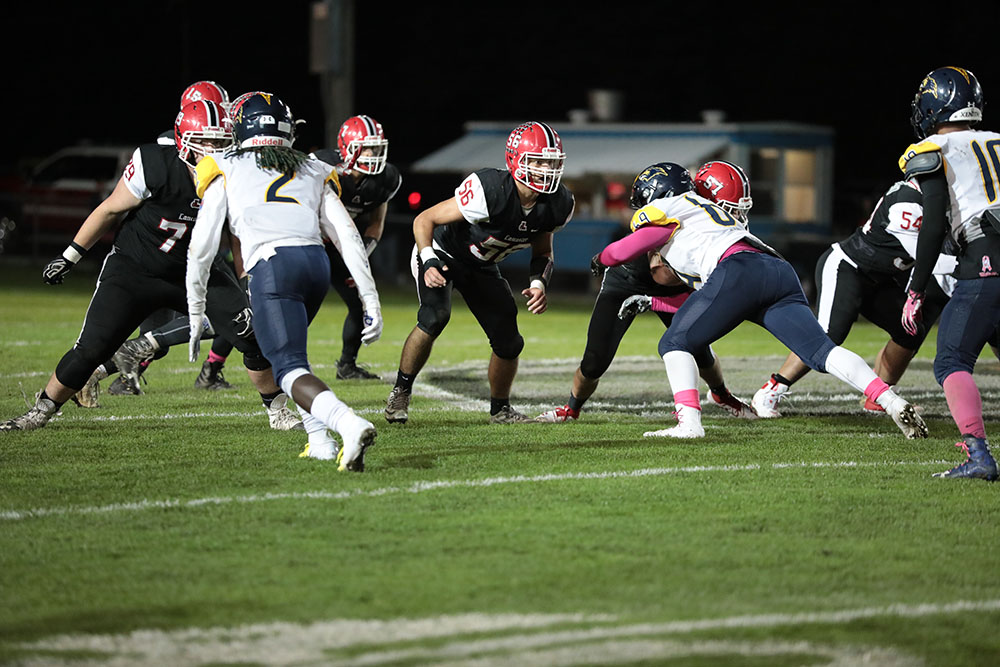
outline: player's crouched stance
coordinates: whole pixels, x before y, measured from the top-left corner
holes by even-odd
[[[632,217],[632,234],[606,247],[594,260],[600,267],[620,264],[655,249],[678,276],[696,289],[678,310],[670,326],[661,339],[658,347],[674,397],[678,425],[643,434],[650,437],[697,438],[704,436],[694,354],[747,320],[766,328],[813,369],[834,375],[883,407],[907,438],[927,437],[927,427],[910,403],[893,392],[858,355],[834,344],[815,319],[792,266],[745,228],[727,211],[695,192],[688,171],[675,163],[662,163],[649,167],[638,175],[632,190],[641,189],[652,173],[677,180],[671,195],[647,201]]]
[[[236,146],[223,154],[204,158],[197,166],[197,190],[203,201],[192,237],[186,277],[192,363],[197,361],[203,322],[208,269],[216,255],[228,214],[230,233],[238,240],[244,267],[248,272],[255,333],[262,352],[272,362],[275,379],[298,406],[309,440],[304,456],[326,460],[337,456],[340,471],[364,471],[364,452],[375,443],[376,428],[346,405],[310,369],[306,353],[308,325],[319,310],[330,284],[330,268],[320,230],[338,247],[357,284],[366,311],[362,341],[368,345],[379,338],[382,328],[380,305],[361,238],[339,198],[340,185],[334,168],[293,149],[294,122],[288,107],[274,95],[257,92],[240,97],[232,106]],[[338,432],[343,441],[339,452],[327,429]]]

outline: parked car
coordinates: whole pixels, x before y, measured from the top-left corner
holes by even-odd
[[[21,202],[17,229],[21,247],[37,255],[51,246],[65,246],[90,212],[112,191],[131,157],[134,147],[122,146],[75,146],[62,149],[42,161],[22,187],[19,198]]]

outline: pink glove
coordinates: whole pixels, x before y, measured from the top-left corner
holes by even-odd
[[[925,299],[925,294],[908,289],[907,299],[904,305],[902,315],[901,322],[904,329],[909,335],[916,335],[918,330],[918,324],[922,319],[922,306]]]

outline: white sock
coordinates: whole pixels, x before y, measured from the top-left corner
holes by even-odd
[[[307,433],[310,444],[318,444],[326,442],[330,439],[326,426],[319,420],[307,411],[302,408],[297,406],[299,412],[302,418],[302,423]]]
[[[860,356],[844,348],[837,346],[832,349],[824,363],[826,371],[863,393],[872,381],[876,380],[877,376]]]
[[[313,400],[310,413],[329,428],[339,433],[341,432],[341,421],[346,417],[355,417],[353,410],[337,397],[331,390],[320,392]]]
[[[686,390],[698,390],[698,369],[693,355],[687,352],[679,350],[674,350],[663,355],[663,359],[669,384],[674,395]]]

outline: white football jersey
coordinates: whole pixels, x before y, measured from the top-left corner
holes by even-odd
[[[340,192],[338,177],[333,167],[315,158],[310,158],[290,177],[278,172],[260,169],[252,152],[238,154],[229,153],[209,155],[199,161],[196,171],[196,186],[198,197],[204,197],[207,186],[220,176],[224,179],[228,216],[233,234],[240,239],[244,265],[247,271],[273,246],[322,245],[319,218],[325,183],[332,180]]]
[[[716,205],[693,192],[656,200],[635,212],[631,224],[632,231],[648,225],[666,226],[675,222],[678,226],[668,242],[657,251],[686,285],[699,290],[717,265],[727,249],[742,239],[752,239],[757,246],[767,247],[732,216]]]
[[[949,220],[953,237],[957,241],[971,242],[983,236],[979,224],[986,209],[1000,207],[1000,134],[988,131],[964,130],[943,134],[935,134],[918,143],[911,145],[900,159],[900,168],[905,172],[906,161],[917,155],[937,150],[941,153],[950,194]]]

